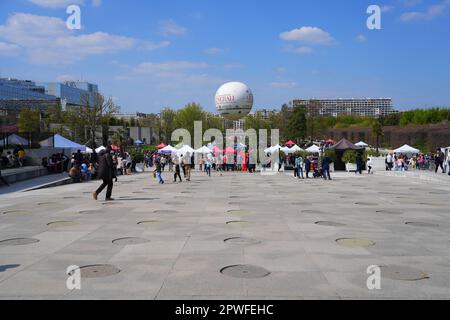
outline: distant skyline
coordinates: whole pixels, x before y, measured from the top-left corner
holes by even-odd
[[[0,5],[0,76],[44,82],[75,80],[97,83],[102,94],[112,96],[123,112],[159,112],[163,107],[180,108],[191,102],[199,102],[206,111],[215,112],[214,95],[221,84],[228,81],[241,81],[246,83],[254,93],[256,109],[276,109],[296,98],[392,98],[396,109],[450,107],[450,0],[318,1],[283,0],[279,1],[231,0],[224,2],[200,0],[195,1],[175,0],[169,2],[157,0],[1,0]],[[66,26],[66,7],[74,3],[81,7],[81,30],[69,30]],[[376,4],[382,8],[382,30],[369,30],[366,25],[368,6]]]

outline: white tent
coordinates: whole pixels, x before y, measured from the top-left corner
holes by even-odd
[[[172,154],[177,152],[178,150],[175,148],[169,145],[167,146],[166,147],[159,150],[158,153],[167,154]]]
[[[184,157],[188,152],[191,155],[193,155],[195,151],[194,149],[187,145],[184,146],[175,153],[179,156],[183,155]]]
[[[46,148],[70,149],[72,153],[78,150],[85,152],[86,150],[86,146],[80,145],[57,134],[56,135],[49,138],[40,142],[41,147]]]
[[[296,145],[295,144],[292,148],[286,147],[282,148],[281,151],[282,151],[286,154],[292,154],[297,152],[301,152],[304,151],[304,150]]]
[[[195,150],[195,153],[202,154],[208,154],[212,153],[212,150],[205,146],[203,146],[203,147],[197,150]]]
[[[355,144],[356,146],[361,147],[367,148],[369,145],[366,143],[362,141],[359,142]]]
[[[9,145],[15,145],[26,146],[29,144],[27,139],[15,134],[12,134],[5,139],[5,141],[1,140],[0,143],[1,146],[5,146],[6,142]]]
[[[107,149],[103,146],[100,147],[96,149],[95,148],[96,153],[99,153]]]
[[[395,150],[394,149],[394,153],[401,154],[417,154],[421,153],[421,151],[412,147],[408,145],[405,145],[401,147]]]
[[[314,145],[306,149],[307,152],[315,154],[318,153],[320,153],[321,149],[318,146]]]
[[[88,154],[93,154],[93,149],[92,149],[88,147],[86,147],[86,151],[84,151]]]
[[[264,151],[266,154],[270,153],[279,152],[282,148],[279,144],[278,145],[265,149]]]

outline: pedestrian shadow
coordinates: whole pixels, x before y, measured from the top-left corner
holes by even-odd
[[[3,272],[4,272],[10,269],[14,269],[20,267],[20,265],[16,264],[12,265],[0,265],[0,273]]]

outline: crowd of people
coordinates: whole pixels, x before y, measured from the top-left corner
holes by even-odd
[[[4,150],[0,148],[0,169],[2,169],[24,167],[26,163],[26,154],[25,150],[22,146],[18,146],[12,151],[7,151],[5,155],[4,154]]]
[[[404,154],[399,154],[391,153],[387,155],[386,160],[386,171],[398,171],[402,172],[412,170],[433,170],[436,174],[441,168],[442,173],[446,173],[445,163],[447,164],[448,170],[448,175],[450,175],[450,152],[447,156],[439,149],[433,154],[421,154],[413,155],[410,157]]]

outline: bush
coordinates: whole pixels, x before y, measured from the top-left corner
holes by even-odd
[[[329,157],[335,164],[337,161],[337,157],[336,150],[334,149],[327,149],[323,155]]]
[[[348,150],[346,151],[345,151],[342,157],[342,161],[345,163],[350,163],[355,164],[356,162],[358,152],[354,150]]]

